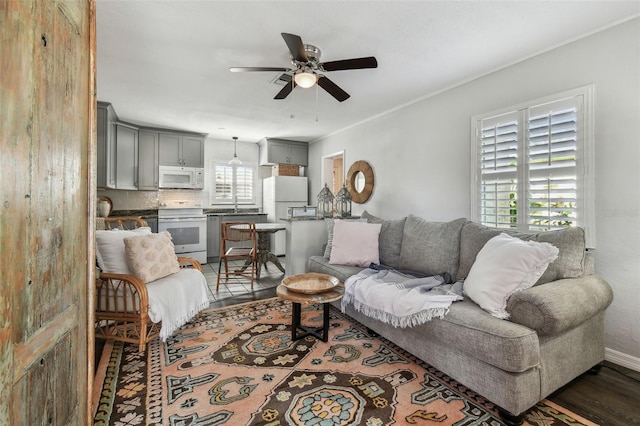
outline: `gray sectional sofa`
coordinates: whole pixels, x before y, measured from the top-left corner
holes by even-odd
[[[524,412],[556,390],[583,373],[597,368],[604,359],[604,314],[613,297],[611,288],[602,278],[594,274],[592,254],[585,250],[584,231],[578,227],[529,235],[512,231],[506,232],[521,239],[548,242],[559,249],[558,257],[549,266],[534,286],[510,296],[507,304],[508,320],[496,318],[485,311],[467,297],[451,305],[448,313],[441,319],[434,319],[416,327],[398,328],[366,316],[348,304],[346,313],[374,331],[496,404],[506,424],[521,424]],[[379,239],[380,263],[393,268],[432,274],[447,272],[458,281],[467,276],[480,250],[488,240],[504,231],[483,226],[465,219],[459,219],[449,222],[430,222],[412,215],[396,220],[384,220],[366,213],[362,214],[370,223],[382,223]],[[308,261],[308,272],[328,273],[343,281],[360,271],[361,267],[330,264],[327,256],[311,256]]]

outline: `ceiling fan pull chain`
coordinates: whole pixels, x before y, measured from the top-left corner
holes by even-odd
[[[316,114],[315,121],[317,122],[319,121],[318,117],[319,105],[319,91],[317,83],[315,86],[316,102]]]

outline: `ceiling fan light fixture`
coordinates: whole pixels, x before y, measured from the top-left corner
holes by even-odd
[[[310,72],[306,71],[298,72],[295,74],[294,79],[297,85],[303,88],[309,88],[316,84],[317,80],[317,74]]]

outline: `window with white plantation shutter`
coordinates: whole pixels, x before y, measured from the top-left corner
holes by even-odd
[[[256,204],[256,198],[255,189],[257,177],[257,166],[254,164],[247,164],[231,165],[226,162],[216,161],[212,161],[211,168],[213,177],[212,188],[215,188],[210,194],[210,200],[211,204],[233,204],[237,202],[239,204]]]
[[[591,101],[594,87],[590,86],[512,108],[504,112],[473,118],[472,167],[476,172],[473,177],[472,219],[488,226],[538,232],[559,229],[572,226],[579,226],[585,229],[588,247],[595,247],[595,235],[593,213],[593,154],[593,124]]]

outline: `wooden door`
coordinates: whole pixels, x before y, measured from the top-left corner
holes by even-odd
[[[0,369],[0,425],[85,425],[89,421],[88,396],[90,390],[88,377],[92,374],[93,345],[87,345],[92,336],[87,326],[93,317],[87,306],[92,294],[94,252],[91,233],[95,205],[87,200],[95,198],[95,113],[94,76],[95,32],[94,3],[87,1],[55,1],[22,0],[0,2],[0,179]]]

